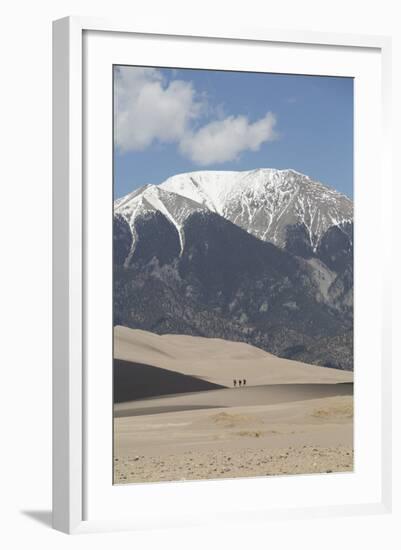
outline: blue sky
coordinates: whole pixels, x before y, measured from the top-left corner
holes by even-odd
[[[116,67],[114,74],[114,122],[114,194],[117,198],[146,183],[160,183],[170,176],[178,173],[199,170],[245,170],[263,167],[292,168],[324,183],[351,197],[353,196],[353,79],[344,78],[180,69],[159,69],[132,67]]]

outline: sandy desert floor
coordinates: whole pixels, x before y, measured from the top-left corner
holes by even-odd
[[[116,332],[115,357],[124,361],[121,368],[132,374],[133,378],[127,377],[128,383],[135,383],[135,372],[145,373],[146,383],[154,386],[155,397],[116,402],[114,408],[114,478],[116,483],[225,478],[349,471],[353,469],[353,395],[352,373],[308,365],[278,358],[251,346],[218,340],[176,336],[159,336],[141,331],[123,329]],[[172,372],[179,373],[179,378],[173,380],[173,388],[184,380],[184,390],[191,388],[191,381],[205,380],[217,386],[210,389],[163,395],[157,385],[168,379]],[[222,387],[232,383],[233,372],[246,372],[247,387]],[[143,365],[153,366],[148,371]],[[136,370],[139,363],[142,370]]]

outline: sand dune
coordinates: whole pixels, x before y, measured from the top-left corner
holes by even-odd
[[[232,388],[234,378],[246,378],[248,385],[285,384],[324,384],[344,382],[352,382],[354,373],[326,368],[280,358],[248,344],[228,341],[220,339],[206,338],[178,335],[159,335],[144,331],[118,326],[114,328],[114,358],[130,362],[151,365],[186,375],[201,378],[215,384]]]
[[[161,396],[155,399],[144,399],[116,404],[114,408],[115,417],[145,415],[197,409],[243,407],[263,405],[269,405],[309,400],[335,396],[353,396],[353,383],[342,383],[340,384],[282,384],[237,388],[214,389],[210,391],[202,391],[194,393],[184,393],[180,395]]]
[[[115,393],[114,416],[114,478],[116,483],[140,482],[301,473],[348,471],[353,469],[353,373],[310,365],[276,357],[250,345],[222,340],[178,335],[160,335],[115,326],[114,339],[114,385]],[[245,387],[232,387],[234,377],[248,380]]]
[[[221,389],[222,386],[208,381],[198,377],[194,377],[157,367],[115,359],[113,369],[113,385],[114,403],[126,402],[134,399],[154,397],[169,394],[195,392],[200,392],[211,390]]]

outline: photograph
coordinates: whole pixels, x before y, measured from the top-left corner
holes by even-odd
[[[113,483],[120,484],[353,472],[354,465],[353,238],[354,140],[354,79],[349,77],[248,72],[186,68],[113,65],[113,89],[113,177],[110,207],[113,218],[113,307],[112,407],[113,421]]]

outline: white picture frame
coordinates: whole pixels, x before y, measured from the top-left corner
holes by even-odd
[[[374,145],[381,149],[374,171],[380,182],[380,192],[391,197],[390,145],[389,141],[391,76],[390,65],[391,41],[385,37],[342,35],[293,31],[226,29],[183,29],[178,24],[150,29],[126,22],[117,22],[71,16],[54,22],[53,37],[53,524],[56,529],[69,533],[177,525],[190,525],[211,521],[211,515],[218,521],[238,520],[234,503],[228,514],[207,513],[205,503],[210,495],[213,499],[225,489],[227,502],[239,491],[256,495],[258,479],[168,484],[129,486],[119,489],[113,497],[108,493],[94,492],[97,469],[87,458],[95,447],[101,453],[100,439],[93,437],[93,380],[88,373],[88,360],[92,329],[88,330],[91,309],[90,287],[86,273],[89,263],[99,261],[91,255],[91,224],[102,224],[90,210],[85,182],[91,173],[90,163],[85,160],[94,156],[87,141],[91,117],[84,89],[92,75],[83,67],[105,53],[103,38],[107,37],[107,52],[113,50],[113,44],[134,38],[144,39],[146,43],[170,39],[189,45],[195,42],[210,53],[217,44],[223,44],[225,48],[263,46],[296,48],[303,54],[324,48],[334,60],[340,51],[343,58],[363,52],[374,59],[376,96],[371,99],[377,111],[374,123],[379,131]],[[329,497],[320,504],[318,499],[286,505],[285,497],[287,489],[283,489],[283,501],[265,507],[257,497],[253,506],[238,511],[244,521],[263,521],[273,518],[309,518],[318,515],[346,515],[389,512],[391,508],[391,405],[390,286],[389,281],[391,246],[387,240],[381,252],[382,266],[371,274],[373,300],[380,313],[376,333],[372,337],[378,353],[371,358],[372,376],[366,391],[376,392],[377,427],[373,429],[378,456],[372,459],[377,483],[371,492],[361,493],[362,476],[354,485],[349,498]],[[195,490],[201,504],[191,513],[187,499],[186,514],[173,500],[168,514],[164,518],[151,503],[169,498],[172,489],[182,494],[182,498],[192,499]],[[356,192],[356,210],[360,212],[360,232],[364,230],[374,201]],[[281,486],[298,483],[298,488],[311,484],[311,495],[319,489],[311,477],[299,481],[276,478],[269,482],[279,491]],[[117,500],[123,506],[132,499],[134,490],[142,503],[135,512],[118,516]],[[379,212],[381,234],[391,230],[384,205]],[[359,305],[361,314],[356,316],[356,323],[364,324],[363,297],[367,289],[361,288]],[[87,512],[89,501],[104,502],[93,516]],[[165,62],[160,49],[154,48],[147,58],[160,59],[159,66]],[[307,63],[300,54],[297,61],[299,73],[308,71]],[[353,481],[338,477],[330,484],[347,487]],[[355,163],[360,176],[365,175],[362,157]],[[356,116],[355,123],[365,127],[368,122]],[[357,384],[364,388],[364,378],[358,373]],[[100,396],[108,389],[99,380]],[[89,33],[94,37],[92,46],[85,40]],[[353,76],[351,64],[344,74]],[[108,285],[111,279],[106,277],[101,284]],[[107,402],[99,417],[107,413]],[[363,474],[363,463],[355,475]],[[322,63],[317,54],[314,63]],[[109,122],[98,128],[110,128]],[[107,221],[103,231],[107,238]],[[106,63],[115,63],[111,56]],[[365,484],[369,472],[365,469]],[[111,471],[108,482],[111,487]]]

